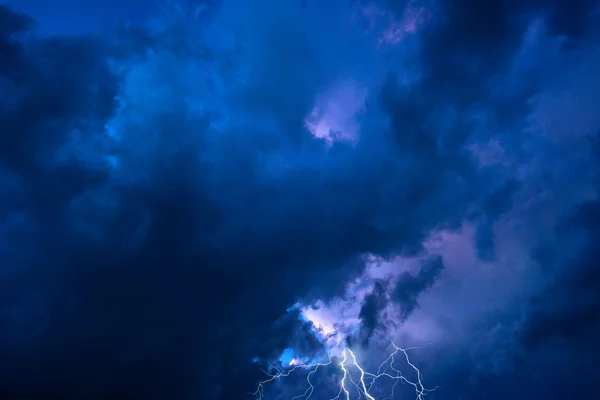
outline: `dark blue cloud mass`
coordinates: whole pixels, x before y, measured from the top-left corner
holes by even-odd
[[[591,398],[597,397],[600,316],[600,4],[594,0],[475,1],[471,0],[202,1],[54,3],[30,0],[0,4],[0,399],[246,399],[284,352],[293,355],[292,364],[325,358],[342,345],[353,345],[370,366],[392,342],[430,345],[413,356],[431,386],[440,385],[430,399]],[[335,397],[340,372],[330,366],[313,377],[314,397]],[[299,374],[265,392],[265,398],[291,398],[304,392],[305,376]],[[397,398],[415,393],[399,387]],[[382,399],[385,385],[376,389]]]

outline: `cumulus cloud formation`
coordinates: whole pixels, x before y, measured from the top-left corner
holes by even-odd
[[[282,353],[294,355],[295,364],[317,359],[355,342],[365,360],[380,357],[391,341],[409,345],[431,344],[415,360],[437,391],[428,396],[434,399],[473,399],[593,397],[600,327],[599,220],[600,39],[598,3],[594,0],[521,2],[344,0],[326,1],[170,1],[158,7],[111,8],[135,22],[103,24],[90,13],[88,24],[57,30],[64,22],[35,2],[0,5],[0,397],[4,399],[244,399],[264,376],[262,370],[284,363]],[[324,397],[337,385],[336,372],[327,370],[314,379]],[[298,375],[270,394],[295,397],[306,380]]]

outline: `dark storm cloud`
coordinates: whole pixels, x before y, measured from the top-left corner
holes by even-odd
[[[15,35],[22,33],[30,29],[34,25],[34,21],[29,16],[17,13],[3,6],[0,12],[0,20],[2,28],[1,34],[3,46],[6,46],[10,42],[15,40]],[[13,46],[17,44],[13,42]]]
[[[516,191],[521,187],[521,183],[513,179],[509,179],[504,185],[494,191],[483,200],[483,216],[479,222],[475,235],[475,241],[477,250],[477,254],[480,259],[486,261],[491,261],[495,259],[494,234],[494,224],[501,216],[512,208],[512,199]]]
[[[281,317],[301,295],[326,296],[339,292],[346,281],[362,271],[361,254],[369,252],[386,256],[419,248],[420,237],[440,222],[430,217],[428,199],[441,193],[439,188],[421,190],[417,175],[408,185],[409,194],[399,194],[409,212],[392,208],[386,194],[397,184],[378,163],[362,165],[382,148],[364,147],[354,157],[346,145],[326,153],[316,140],[301,132],[312,92],[332,76],[332,70],[302,31],[302,24],[268,26],[255,40],[274,42],[260,58],[251,81],[232,97],[232,111],[275,118],[285,135],[265,147],[281,146],[294,158],[302,152],[293,148],[285,137],[301,135],[317,167],[306,165],[278,166],[284,179],[274,176],[260,161],[265,148],[238,131],[212,142],[210,113],[193,115],[184,99],[192,93],[186,58],[195,56],[184,43],[193,35],[185,29],[173,29],[165,44],[148,35],[127,35],[125,45],[96,37],[65,37],[12,39],[13,32],[26,29],[23,17],[2,8],[8,26],[16,26],[1,39],[11,47],[10,57],[2,58],[3,77],[11,91],[3,106],[0,158],[6,179],[15,182],[15,187],[3,200],[3,247],[2,313],[3,325],[1,390],[5,398],[41,397],[80,398],[238,398],[254,384],[259,370],[249,360],[272,358],[296,337],[306,345],[312,334],[302,322],[281,323]],[[124,96],[123,90],[137,90],[113,64],[117,62],[136,79],[151,75],[151,81],[141,85],[146,94]],[[119,143],[105,136],[105,125],[114,119],[123,137]],[[122,169],[111,169],[108,156],[118,157]],[[153,92],[161,93],[161,100],[152,102]],[[259,127],[253,138],[265,138]],[[156,68],[145,76],[143,68]],[[266,93],[258,99],[251,93]],[[306,352],[319,350],[308,345]],[[208,60],[203,53],[196,60]]]
[[[434,185],[447,170],[467,179],[479,194],[477,202],[482,208],[471,216],[478,224],[475,246],[481,259],[492,261],[495,257],[494,223],[513,206],[514,195],[526,184],[500,173],[505,183],[498,186],[498,171],[477,170],[464,154],[461,146],[471,140],[482,140],[481,133],[498,137],[504,148],[517,159],[528,134],[522,131],[532,110],[530,99],[549,82],[541,80],[547,64],[526,72],[515,82],[509,75],[532,17],[544,15],[548,36],[565,37],[563,52],[574,51],[598,39],[591,21],[597,19],[598,2],[499,2],[458,1],[437,3],[432,22],[426,22],[417,63],[422,67],[422,76],[418,84],[409,90],[398,88],[384,93],[384,104],[389,107],[396,144],[403,152],[429,154],[428,162],[438,162],[426,185]],[[474,356],[473,341],[466,345],[459,354],[445,355],[441,349],[431,361],[439,364],[439,374],[430,378],[445,389],[430,396],[434,398],[522,398],[543,393],[555,399],[561,396],[591,395],[593,387],[588,380],[572,387],[559,381],[578,381],[583,375],[594,381],[598,378],[594,364],[599,350],[591,338],[597,337],[598,319],[597,257],[594,207],[592,203],[580,209],[575,220],[584,221],[589,231],[580,256],[572,248],[574,242],[580,247],[580,235],[571,227],[547,248],[537,250],[537,260],[552,260],[554,267],[541,266],[549,275],[561,271],[554,286],[532,302],[532,310],[521,328],[520,311],[511,310],[504,316],[473,330],[491,339],[484,356]],[[447,105],[465,111],[455,129],[432,131],[426,128],[433,111]],[[486,115],[486,129],[481,129],[469,119],[473,110]],[[400,15],[406,3],[386,2]],[[557,157],[550,160],[558,170],[561,164],[573,162]],[[560,177],[572,181],[586,178],[580,176]],[[595,79],[591,76],[580,76],[583,82]],[[409,306],[414,296],[406,295]],[[529,347],[519,351],[522,342]],[[532,208],[531,214],[544,212]],[[489,180],[482,178],[489,171]],[[549,191],[561,190],[559,185]],[[540,147],[531,151],[545,151]]]
[[[207,129],[207,120],[192,121],[184,115],[158,115],[153,128],[173,135],[173,153],[146,166],[152,182],[124,187],[107,183],[107,162],[90,171],[90,153],[79,151],[63,160],[56,156],[78,134],[87,143],[103,132],[105,122],[116,113],[119,78],[109,70],[107,49],[98,38],[73,37],[18,40],[14,34],[26,32],[30,20],[1,7],[3,34],[2,80],[6,83],[2,104],[0,160],[7,180],[14,179],[19,183],[2,198],[3,234],[2,321],[2,382],[0,389],[4,398],[60,397],[65,398],[184,398],[201,390],[200,385],[210,384],[207,396],[215,396],[228,382],[228,375],[239,376],[238,367],[247,371],[251,356],[267,356],[286,346],[285,340],[268,344],[270,334],[287,338],[301,326],[299,321],[271,329],[295,297],[284,286],[270,285],[274,302],[254,302],[252,292],[260,289],[262,274],[254,281],[251,258],[231,253],[224,243],[210,250],[196,246],[207,241],[220,222],[220,211],[191,180],[202,179],[203,166],[197,164],[198,148],[180,149],[181,137],[191,129]],[[234,386],[236,393],[244,391],[255,382],[251,379],[246,387]],[[105,207],[111,201],[118,201],[119,208]],[[266,342],[256,341],[264,328]],[[270,254],[258,254],[263,262]]]
[[[372,290],[364,299],[359,313],[359,317],[361,321],[361,345],[366,346],[376,328],[381,327],[380,318],[380,314],[388,306],[387,287],[387,282],[376,281]]]
[[[443,261],[441,257],[436,257],[423,262],[419,270],[416,274],[405,272],[401,275],[392,290],[391,297],[392,301],[396,302],[400,311],[400,319],[405,320],[415,308],[418,307],[418,296],[433,285],[444,267]]]
[[[418,306],[418,298],[434,285],[444,267],[443,259],[439,257],[433,257],[421,262],[419,270],[414,273],[406,271],[401,274],[393,284],[388,280],[376,280],[370,293],[366,295],[362,303],[358,317],[361,323],[359,337],[350,339],[350,344],[359,339],[361,346],[366,347],[377,329],[386,331],[388,322],[394,324],[404,322]],[[393,315],[384,316],[384,312],[391,304]]]
[[[600,174],[600,154],[597,147],[599,134],[589,136],[588,143],[592,154],[590,166],[597,179],[592,183],[596,194],[596,199],[578,203],[573,211],[561,220],[555,229],[556,240],[542,245],[536,249],[537,260],[549,271],[557,271],[557,276],[552,285],[539,295],[534,297],[531,302],[531,314],[523,328],[521,339],[527,347],[551,347],[557,343],[565,342],[567,346],[579,346],[588,350],[589,354],[595,354],[599,350],[596,338],[600,332],[600,252],[598,245],[600,238],[600,201],[597,197],[600,189],[600,182],[597,178]],[[564,353],[564,348],[558,351]]]
[[[51,157],[68,138],[70,133],[77,130],[84,131],[88,138],[92,137],[103,128],[103,122],[111,116],[114,109],[118,83],[110,73],[100,44],[94,38],[44,39],[36,40],[25,45],[17,39],[34,25],[29,18],[2,8],[2,25],[5,30],[0,40],[3,54],[0,69],[2,76],[2,107],[0,118],[2,133],[0,137],[0,161],[9,174],[20,175],[21,190],[5,194],[3,201],[13,204],[20,211],[27,209],[35,212],[30,217],[43,219],[54,218],[69,199],[94,186],[102,183],[104,178],[102,169],[91,170],[85,167],[76,158],[52,162]]]
[[[566,260],[566,265],[559,269],[560,273],[556,283],[539,296],[535,297],[532,302],[533,309],[532,314],[523,331],[523,341],[529,346],[541,345],[554,339],[565,340],[571,343],[587,344],[590,351],[598,349],[595,339],[600,331],[600,252],[597,245],[600,239],[600,200],[580,204],[574,214],[561,224],[558,232],[559,238],[575,235],[582,236],[583,242],[573,256]],[[548,248],[543,249],[550,254],[554,253],[557,249]]]
[[[590,200],[578,205],[573,212],[562,204],[555,205],[553,211],[561,216],[569,214],[568,218],[562,218],[554,232],[549,232],[542,222],[541,227],[524,226],[529,230],[538,229],[536,238],[553,237],[549,242],[535,249],[534,258],[538,265],[530,268],[538,268],[542,275],[537,280],[550,282],[549,287],[534,295],[530,301],[513,305],[506,315],[487,322],[488,326],[472,337],[489,337],[490,343],[486,355],[477,357],[462,354],[453,356],[465,375],[453,375],[444,370],[436,382],[452,393],[471,393],[464,398],[481,398],[498,399],[510,397],[523,398],[543,395],[550,398],[557,398],[573,396],[594,397],[597,390],[593,384],[599,377],[596,366],[599,349],[596,339],[599,330],[598,258],[597,200]],[[583,198],[597,197],[598,187],[589,181],[589,176],[598,170],[598,161],[588,160],[588,150],[578,152],[565,157],[548,157],[554,182],[545,181],[545,189],[551,198],[559,198],[571,182],[584,182],[591,191],[574,190],[564,194],[576,201]],[[546,218],[547,209],[532,207],[527,210],[528,218]],[[572,174],[570,167],[580,161],[586,166],[584,174]],[[593,86],[595,77],[582,74],[576,81]],[[465,346],[465,353],[472,352],[474,345]],[[577,114],[566,118],[571,122],[578,118]],[[576,92],[569,94],[575,97],[583,93]],[[572,386],[564,382],[579,382]],[[492,237],[492,231],[483,237]],[[583,126],[596,130],[596,126]],[[528,184],[522,183],[519,187],[524,188]],[[542,147],[533,150],[543,152]]]
[[[446,222],[452,223],[452,216],[464,216],[463,206],[473,200],[484,205],[475,238],[481,260],[494,260],[493,222],[503,213],[497,207],[510,208],[510,197],[518,188],[519,182],[510,178],[504,189],[497,192],[492,183],[496,180],[498,171],[481,171],[463,146],[498,136],[507,149],[520,148],[528,118],[532,110],[532,99],[541,89],[540,75],[546,66],[539,66],[516,75],[511,75],[525,36],[534,17],[545,16],[549,35],[563,37],[568,44],[564,50],[573,50],[594,30],[590,22],[598,5],[597,1],[581,0],[573,3],[562,1],[532,1],[485,2],[468,0],[435,2],[433,6],[427,2],[381,2],[401,16],[405,10],[411,7],[425,6],[430,16],[425,20],[415,63],[420,73],[418,82],[407,90],[396,84],[394,79],[390,79],[382,91],[381,102],[391,121],[391,134],[401,154],[416,157],[415,168],[423,178],[410,192],[416,203],[434,192],[450,193],[445,187],[466,183],[471,190],[464,197],[445,204],[442,208]],[[449,110],[455,117],[444,122],[442,130],[434,121],[438,120]],[[486,116],[483,123],[473,118],[473,114]],[[455,188],[452,192],[456,197],[459,192]],[[440,215],[431,215],[435,219],[440,220]]]
[[[600,377],[596,366],[600,349],[597,338],[600,334],[600,253],[597,245],[600,239],[598,216],[600,203],[596,200],[580,204],[572,214],[560,223],[557,228],[558,244],[551,244],[537,250],[547,257],[559,260],[550,266],[542,265],[546,274],[554,272],[552,283],[540,293],[532,297],[527,303],[515,307],[505,315],[496,315],[473,329],[477,338],[488,336],[491,342],[483,357],[475,357],[470,354],[475,346],[471,344],[459,354],[445,354],[444,349],[437,354],[435,360],[446,365],[433,380],[451,393],[467,393],[466,398],[502,399],[507,397],[524,398],[541,395],[554,399],[577,396],[594,398],[597,394],[597,387],[595,383]],[[446,363],[441,359],[452,359]],[[537,258],[540,263],[545,258]]]
[[[382,107],[391,119],[391,135],[401,155],[414,159],[414,168],[422,178],[411,191],[411,201],[418,203],[430,198],[431,193],[443,193],[450,198],[437,209],[444,215],[432,214],[431,218],[437,220],[445,219],[451,226],[458,224],[465,211],[464,207],[472,201],[484,201],[481,197],[495,190],[487,174],[495,172],[478,170],[477,163],[464,146],[482,139],[479,132],[485,131],[488,138],[499,134],[521,130],[530,111],[528,100],[535,92],[535,87],[507,84],[505,75],[516,56],[529,21],[517,18],[517,12],[510,12],[510,6],[485,4],[480,2],[441,2],[431,21],[426,22],[416,63],[420,72],[419,81],[407,89],[390,79],[382,91]],[[493,246],[490,229],[480,229],[479,240],[485,247]],[[486,115],[484,124],[473,118],[473,113]],[[469,190],[461,193],[458,189],[465,184]],[[534,80],[522,83],[533,85]]]
[[[471,209],[481,209],[481,219],[490,222],[509,209],[517,184],[498,187],[491,179],[497,171],[481,170],[463,146],[480,133],[467,111],[484,109],[498,133],[519,129],[530,110],[527,100],[538,84],[506,88],[501,78],[518,49],[532,9],[551,15],[551,34],[568,35],[573,48],[587,33],[586,3],[576,2],[570,12],[561,12],[562,2],[441,2],[436,19],[426,28],[417,60],[424,77],[409,90],[390,77],[376,98],[390,121],[390,132],[371,132],[353,149],[341,143],[328,150],[305,132],[303,120],[314,103],[314,94],[336,77],[339,69],[366,57],[351,52],[362,45],[358,37],[339,40],[337,18],[318,16],[311,2],[305,9],[273,5],[272,15],[244,2],[234,3],[251,22],[232,33],[233,51],[212,50],[189,25],[175,21],[158,33],[130,27],[114,37],[18,38],[32,26],[31,20],[0,6],[0,108],[1,228],[0,325],[7,328],[0,333],[0,397],[5,398],[241,399],[263,376],[252,358],[258,358],[262,367],[290,345],[309,355],[323,351],[308,324],[297,319],[297,311],[285,311],[300,298],[328,297],[339,292],[364,269],[360,256],[366,252],[385,257],[421,252],[423,239],[433,229],[456,229]],[[432,259],[415,275],[403,274],[392,292],[404,319],[419,305],[418,296],[431,287],[444,267],[442,259]],[[189,72],[197,64],[213,67],[207,75],[221,75],[246,81],[221,99],[228,104],[194,113],[188,100],[209,77]],[[585,328],[593,322],[593,274],[567,290],[591,306],[573,320]],[[370,333],[385,302],[380,288],[366,298],[361,316]],[[529,343],[542,342],[539,326],[548,326],[553,335],[565,335],[542,308],[535,309]],[[434,124],[445,111],[460,110],[454,123],[443,129]],[[118,143],[105,136],[105,123],[113,121],[123,137]],[[242,80],[233,73],[246,55],[252,65]],[[218,84],[211,81],[202,100],[218,98]],[[215,133],[223,119],[230,119],[230,131]],[[108,155],[119,157],[120,168],[110,168]],[[583,281],[591,284],[589,289],[574,288]],[[490,248],[491,229],[483,237]],[[447,390],[442,398],[460,397]],[[476,383],[474,393],[486,384]]]
[[[523,120],[531,111],[528,101],[536,92],[536,79],[532,75],[515,86],[508,75],[532,18],[538,15],[548,15],[551,35],[564,36],[573,41],[581,39],[591,27],[584,22],[590,20],[591,11],[597,6],[597,1],[581,0],[574,3],[563,1],[507,1],[499,3],[467,0],[437,2],[429,11],[432,17],[425,21],[417,61],[422,72],[418,85],[411,90],[412,95],[393,111],[407,114],[400,118],[403,129],[398,128],[395,133],[404,140],[408,137],[419,137],[423,150],[426,140],[430,142],[430,152],[437,141],[431,138],[432,133],[422,129],[423,122],[429,114],[446,104],[463,108],[474,107],[478,112],[489,111],[489,117],[503,132],[522,128]],[[458,146],[469,134],[463,130],[474,128],[468,124],[458,128],[448,140]],[[407,6],[416,6],[405,2],[383,2],[400,15]],[[413,4],[428,6],[428,2],[417,2]]]

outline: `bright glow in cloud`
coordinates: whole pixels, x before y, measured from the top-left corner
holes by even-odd
[[[307,117],[305,123],[308,130],[315,136],[324,140],[328,143],[338,140],[348,141],[352,142],[358,140],[360,135],[360,125],[357,118],[363,110],[367,92],[366,88],[351,80],[347,80],[332,86],[325,92],[318,96],[316,103],[313,109]]]
[[[295,358],[294,357],[294,353],[293,349],[289,348],[288,348],[284,350],[279,358],[279,361],[284,365],[291,365]]]

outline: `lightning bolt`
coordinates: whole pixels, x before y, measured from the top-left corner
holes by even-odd
[[[423,385],[421,372],[410,360],[408,351],[422,348],[423,347],[401,348],[392,343],[394,351],[380,364],[376,373],[367,372],[360,364],[354,352],[348,348],[344,349],[338,366],[342,374],[339,384],[339,391],[337,395],[329,400],[352,400],[352,394],[356,392],[356,400],[360,399],[364,396],[366,400],[379,400],[371,394],[376,383],[381,379],[385,378],[394,382],[392,386],[391,394],[380,400],[390,400],[394,398],[397,383],[402,382],[410,385],[415,389],[416,400],[423,400],[427,393],[434,391],[439,388],[428,389]],[[275,368],[277,374],[271,374],[263,371],[269,378],[258,384],[257,390],[249,394],[255,396],[257,400],[264,400],[264,393],[265,385],[277,380],[287,377],[295,371],[299,369],[307,371],[307,388],[303,393],[293,397],[291,400],[309,400],[314,392],[315,388],[311,380],[313,376],[321,368],[335,364],[330,354],[327,362],[295,365],[291,368],[285,371]],[[410,380],[402,373],[400,369],[394,366],[396,358],[400,354],[404,356],[406,362],[416,375],[416,380]],[[352,376],[352,365],[359,376],[356,382]]]

